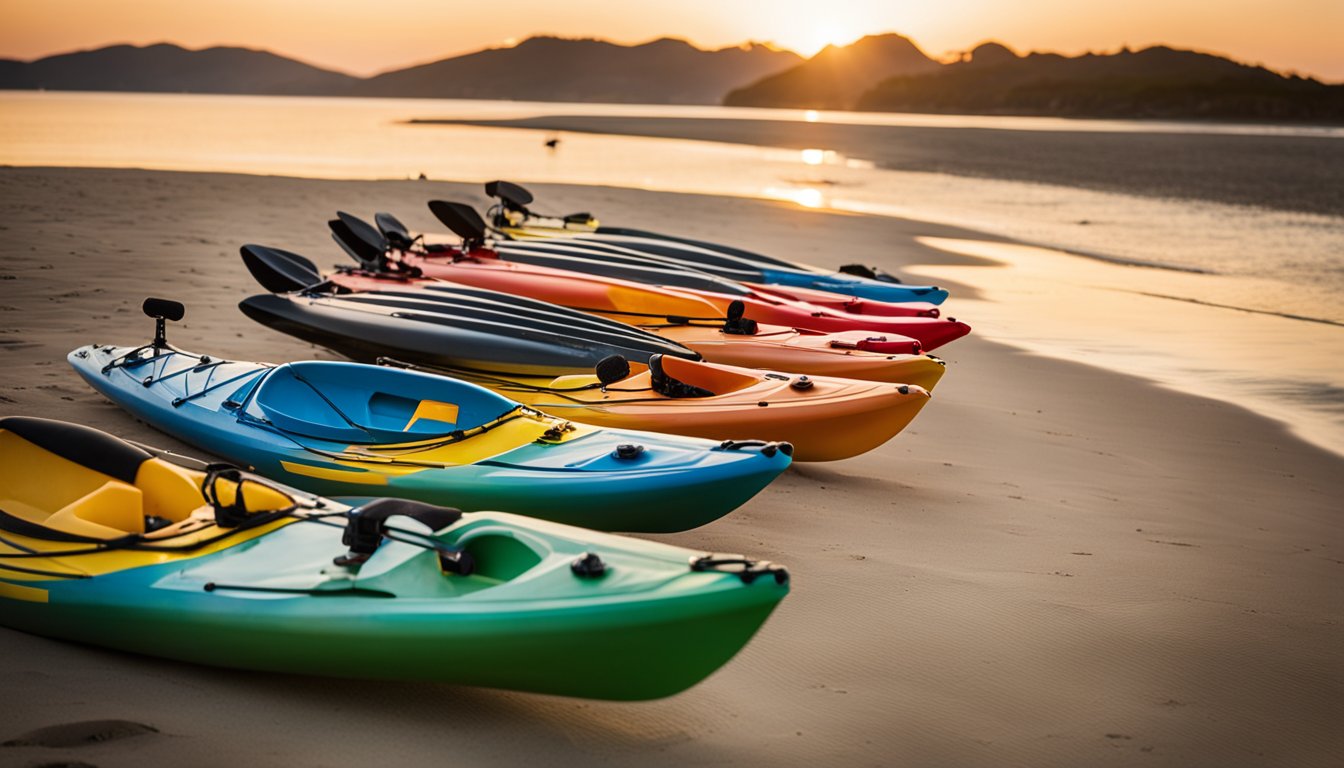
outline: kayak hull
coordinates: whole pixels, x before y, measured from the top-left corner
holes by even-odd
[[[652,398],[623,392],[642,388],[640,377],[612,385],[607,391],[592,389],[575,392],[569,388],[585,378],[577,376],[554,380],[520,377],[493,376],[474,378],[468,371],[460,375],[546,413],[595,425],[662,432],[695,437],[717,438],[725,434],[749,434],[760,440],[788,442],[794,446],[794,461],[831,461],[849,458],[867,452],[889,441],[912,421],[929,400],[929,392],[921,387],[820,377],[811,379],[812,387],[801,392],[791,387],[796,378],[780,374],[758,386],[715,397],[686,399]],[[681,370],[701,364],[676,361]],[[726,366],[714,366],[719,370],[733,370]],[[673,373],[683,381],[691,378]]]
[[[269,672],[351,678],[440,681],[455,684],[609,700],[647,700],[675,694],[699,682],[732,658],[765,621],[788,588],[765,579],[744,590],[733,584],[677,594],[606,600],[554,599],[491,605],[443,606],[440,601],[328,596],[319,598],[221,590],[210,592],[155,586],[182,565],[175,564],[101,576],[84,583],[28,584],[25,589],[43,591],[46,602],[7,599],[0,589],[4,625],[24,632],[185,662]]]
[[[931,391],[946,371],[943,361],[926,355],[904,354],[887,354],[862,349],[871,337],[866,333],[807,334],[789,329],[762,329],[757,336],[733,336],[714,328],[690,325],[676,325],[657,329],[658,334],[697,352],[705,361],[746,368],[781,369],[811,376],[826,376],[883,382],[913,384]],[[771,335],[785,338],[779,341],[771,340]]]
[[[263,325],[339,352],[359,362],[375,362],[380,355],[396,355],[409,361],[424,362],[451,359],[454,365],[535,374],[590,370],[600,359],[616,353],[633,359],[645,359],[652,354],[693,357],[690,351],[624,325],[607,323],[619,329],[614,332],[578,326],[581,321],[606,322],[583,314],[552,307],[557,313],[540,327],[531,323],[509,323],[509,309],[495,317],[475,318],[446,290],[435,290],[436,286],[404,286],[343,296],[322,293],[251,296],[238,304],[244,314]]]

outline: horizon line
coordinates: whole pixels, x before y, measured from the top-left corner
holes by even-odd
[[[587,41],[605,43],[624,48],[636,48],[667,40],[683,43],[696,50],[709,53],[757,47],[794,55],[806,63],[830,48],[846,48],[865,38],[892,35],[906,39],[927,57],[940,63],[951,63],[961,56],[983,45],[992,43],[1004,46],[1020,57],[1038,54],[1056,55],[1073,58],[1089,55],[1112,55],[1127,51],[1138,52],[1159,47],[1220,57],[1242,65],[1262,68],[1284,77],[1300,77],[1332,85],[1344,84],[1344,78],[1333,82],[1323,76],[1294,69],[1281,69],[1264,62],[1252,62],[1227,52],[1181,46],[1170,42],[1153,42],[1137,45],[1125,41],[1112,48],[1086,49],[1072,53],[1055,50],[1021,50],[996,38],[986,38],[968,48],[952,49],[936,54],[925,51],[913,37],[893,30],[863,34],[844,44],[829,44],[810,56],[806,56],[792,49],[769,40],[746,40],[733,45],[706,47],[687,38],[673,35],[661,35],[638,42],[625,42],[593,35],[570,36],[557,33],[534,33],[521,39],[512,37],[485,46],[376,70],[363,74],[337,66],[319,63],[275,49],[236,42],[220,42],[193,47],[167,39],[146,43],[126,41],[112,41],[97,45],[52,52],[27,59],[22,59],[0,54],[0,59],[28,64],[54,57],[93,52],[116,47],[143,49],[167,45],[191,52],[200,52],[215,49],[236,49],[270,54],[315,68],[363,80],[367,80],[389,73],[492,50],[508,50],[533,39],[553,39],[578,42]]]

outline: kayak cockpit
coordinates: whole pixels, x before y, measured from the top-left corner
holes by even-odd
[[[465,432],[495,421],[518,407],[514,402],[474,385],[414,372],[335,362],[310,361],[281,365],[272,370],[253,392],[242,413],[265,421],[285,432],[325,440],[355,444],[403,443]]]
[[[166,462],[137,447],[88,427],[38,418],[16,416],[0,419],[0,451],[7,459],[0,463],[0,528],[37,538],[69,540],[112,540],[143,534],[147,539],[172,537],[207,526],[214,519],[200,489],[204,474]],[[294,501],[276,490],[258,484],[245,492],[251,511],[288,508]]]

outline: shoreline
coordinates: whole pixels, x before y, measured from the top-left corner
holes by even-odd
[[[1256,206],[1284,212],[1337,216],[1344,206],[1344,140],[1331,136],[1283,136],[1246,134],[1133,132],[1121,133],[1064,130],[1035,132],[993,129],[809,122],[738,118],[625,117],[557,114],[537,117],[496,120],[413,118],[408,123],[423,126],[468,126],[701,141],[800,150],[817,147],[875,163],[878,168],[1065,186],[1102,192]],[[1232,168],[1216,160],[1235,156],[1244,167]],[[1124,166],[1123,176],[1113,172]]]
[[[843,462],[798,465],[741,510],[698,530],[656,538],[696,549],[743,552],[790,566],[795,590],[743,653],[701,685],[669,699],[630,706],[412,683],[357,682],[239,672],[142,658],[0,630],[0,646],[11,660],[11,690],[0,742],[30,729],[82,720],[116,718],[151,724],[161,733],[69,749],[3,748],[0,762],[85,761],[108,768],[152,764],[363,765],[394,752],[405,765],[439,765],[446,745],[468,762],[627,765],[863,763],[1074,766],[1330,765],[1344,748],[1336,723],[1344,716],[1344,595],[1337,589],[1344,548],[1337,503],[1344,495],[1344,459],[1299,441],[1277,423],[1233,405],[1168,390],[1126,374],[1023,352],[974,334],[946,348],[949,370],[930,404],[906,433],[871,453]],[[233,306],[257,290],[236,253],[243,241],[268,244],[305,254],[323,266],[344,261],[321,224],[334,210],[394,212],[413,228],[434,226],[423,201],[436,196],[483,202],[479,184],[341,181],[156,171],[28,168],[1,170],[0,311],[9,322],[0,337],[0,409],[78,421],[157,446],[202,455],[134,421],[88,389],[63,361],[78,344],[141,341],[153,330],[138,308],[146,294],[186,301],[186,319],[168,328],[168,340],[184,349],[241,359],[281,361],[333,355],[254,325]],[[757,200],[580,186],[538,185],[544,195],[609,214],[624,225],[664,228],[673,220],[690,236],[715,236],[825,265],[858,260],[895,270],[930,262],[950,271],[988,262],[923,246],[916,237],[971,238],[1010,244],[963,229],[891,218],[828,213]],[[975,292],[955,285],[949,313],[960,314]]]

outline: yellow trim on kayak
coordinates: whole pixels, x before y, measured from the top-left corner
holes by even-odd
[[[214,515],[208,506],[199,511],[199,520],[187,521],[191,530],[181,536],[162,536],[173,528],[153,533],[137,549],[114,549],[79,555],[61,555],[60,552],[85,547],[69,542],[37,539],[8,532],[4,535],[16,546],[0,546],[0,563],[11,562],[4,555],[25,552],[53,552],[49,558],[23,558],[23,567],[77,576],[94,576],[140,567],[179,561],[188,561],[231,548],[295,522],[296,518],[285,518],[230,535],[199,548],[186,551],[153,550],[154,540],[161,540],[166,546],[185,547],[201,540],[220,536],[222,530],[205,522]],[[54,581],[62,577],[44,574],[6,573],[5,579],[24,582]]]
[[[563,443],[594,432],[597,428],[582,424],[572,424],[566,431],[552,432],[563,423],[558,418],[533,412],[501,422],[490,430],[457,442],[443,442],[443,438],[433,438],[404,443],[376,445],[351,445],[339,454],[328,455],[333,464],[360,470],[371,475],[405,475],[440,466],[463,466],[477,463],[534,442],[553,444]],[[379,485],[387,481],[354,478],[355,473],[347,474],[338,469],[339,475],[314,474],[323,468],[305,464],[296,464],[292,471],[314,477]]]
[[[0,598],[4,598],[29,602],[48,603],[48,590],[24,586],[0,581]]]
[[[281,460],[280,464],[285,471],[297,475],[325,480],[370,485],[387,485],[389,473],[383,471],[347,470],[328,467],[322,467],[286,461]],[[413,467],[412,471],[419,471]]]
[[[431,400],[422,400],[419,404],[403,431],[408,431],[419,420],[423,418],[429,420],[452,424],[456,423],[459,413],[459,405]]]

